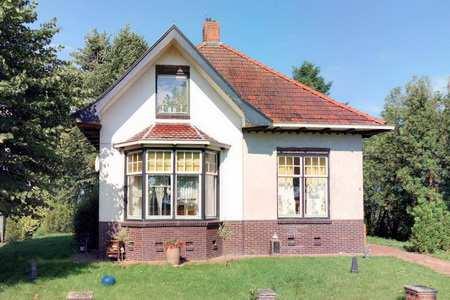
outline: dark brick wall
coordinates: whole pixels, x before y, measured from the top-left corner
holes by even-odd
[[[283,221],[275,220],[271,221],[246,221],[222,222],[233,232],[230,239],[223,241],[217,235],[218,222],[196,221],[140,222],[124,222],[119,225],[128,228],[132,243],[127,245],[127,259],[140,261],[151,260],[165,260],[163,245],[164,241],[178,239],[186,242],[186,246],[182,251],[182,255],[189,259],[206,259],[223,255],[269,255],[272,236],[276,233],[281,244],[280,254],[326,254],[349,253],[362,253],[364,249],[364,224],[362,220],[334,220],[328,223],[310,224],[287,223]],[[100,222],[99,248],[104,252],[104,244],[120,223]]]

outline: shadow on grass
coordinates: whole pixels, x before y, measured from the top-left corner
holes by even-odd
[[[38,278],[48,279],[66,277],[70,275],[82,273],[84,268],[88,267],[88,263],[74,263],[71,258],[74,253],[74,245],[73,236],[69,234],[61,234],[57,235],[46,236],[18,242],[9,243],[0,248],[0,284],[4,286],[10,286],[29,281],[30,259],[36,259],[38,270]]]

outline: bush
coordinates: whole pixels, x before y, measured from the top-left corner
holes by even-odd
[[[72,232],[73,230],[74,204],[64,201],[56,201],[49,204],[49,207],[42,221],[42,223],[39,229],[39,233],[63,233]]]
[[[14,241],[27,239],[32,237],[34,232],[36,231],[40,223],[39,219],[36,219],[30,216],[23,216],[25,217],[20,217],[8,218],[6,222],[6,230],[5,237],[6,235],[6,240],[10,242]]]
[[[443,201],[434,201],[432,202],[421,202],[414,208],[412,213],[414,217],[414,225],[412,228],[412,233],[410,241],[412,250],[423,252],[432,253],[441,250],[446,251],[450,249],[450,215]]]
[[[98,202],[98,189],[94,189],[87,193],[85,198],[78,204],[75,211],[73,224],[74,226],[75,238],[78,242],[84,235],[89,234],[88,248],[92,249],[96,249],[98,245],[98,227],[99,217],[98,213],[99,209]]]

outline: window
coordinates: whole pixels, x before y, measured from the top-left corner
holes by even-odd
[[[157,92],[156,107],[157,117],[188,117],[189,113],[189,67],[183,66],[156,66],[156,88]]]
[[[318,218],[328,218],[328,153],[295,152],[291,151],[289,152],[280,152],[278,155],[278,216],[282,218],[293,218],[297,217]]]
[[[172,207],[172,155],[172,151],[147,151],[147,190],[147,218],[157,217],[160,218],[167,217],[171,217]]]
[[[192,217],[198,216],[200,211],[200,188],[199,190],[201,168],[200,163],[201,161],[200,156],[200,152],[196,151],[176,151],[176,175],[177,179],[176,188],[176,216]]]
[[[218,164],[217,153],[211,152],[205,152],[205,214],[206,218],[213,218],[217,217],[217,211],[216,207],[217,199],[217,192],[218,170]]]
[[[200,150],[179,150],[150,149],[127,153],[126,160],[127,205],[126,210],[128,219],[142,219],[143,210],[146,219],[186,219],[213,218],[217,217],[217,206],[218,164],[218,156],[216,152]]]
[[[127,217],[131,219],[140,219],[142,216],[142,158],[142,152],[134,152],[127,155],[127,175],[126,173],[127,180]]]

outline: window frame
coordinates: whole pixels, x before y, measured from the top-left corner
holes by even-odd
[[[283,220],[287,221],[291,220],[298,221],[318,221],[323,220],[325,221],[330,220],[330,160],[329,156],[330,150],[329,148],[298,148],[292,147],[284,148],[278,147],[276,150],[276,187],[277,217],[278,220]],[[301,160],[300,164],[301,168],[300,177],[300,194],[301,216],[280,216],[279,212],[278,191],[278,181],[279,177],[283,177],[283,175],[279,175],[278,160],[279,155],[288,155],[299,156]],[[305,157],[310,157],[308,156],[325,157],[326,159],[326,172],[327,176],[322,178],[326,178],[327,185],[326,192],[327,215],[324,217],[306,217],[306,188],[305,178],[317,178],[321,176],[305,176]]]
[[[144,187],[145,185],[145,199],[142,200],[145,202],[145,217],[144,219],[148,220],[155,219],[159,220],[164,219],[172,219],[174,209],[172,196],[173,198],[174,180],[173,168],[174,162],[174,154],[172,150],[166,149],[145,149],[145,162],[146,166],[145,179]],[[166,216],[160,215],[149,215],[148,202],[149,197],[149,192],[148,177],[151,176],[167,176],[167,174],[170,178],[171,198],[171,204],[170,215]],[[163,172],[152,172],[148,170],[148,152],[170,152],[171,156],[171,170],[167,172],[161,171]],[[164,165],[164,160],[163,163]]]
[[[191,147],[144,147],[136,149],[124,150],[124,220],[134,222],[159,221],[163,222],[168,221],[187,221],[218,220],[220,213],[220,195],[219,191],[220,181],[220,151],[212,150],[206,150],[205,148]],[[148,175],[168,175],[169,173],[152,173],[147,172],[147,158],[148,152],[154,152],[152,151],[171,152],[172,160],[172,168],[170,174],[171,178],[171,212],[170,216],[149,216],[147,213],[148,207],[147,203],[148,199]],[[176,213],[176,183],[177,174],[176,171],[176,152],[200,152],[200,172],[194,175],[199,175],[199,193],[198,214],[195,216],[177,216]],[[143,156],[143,168],[142,172],[143,180],[142,211],[142,218],[130,218],[127,214],[128,201],[127,168],[127,156],[135,152],[141,152]],[[205,165],[204,155],[205,151],[210,151],[216,153],[217,157],[217,171],[216,204],[216,218],[205,218]],[[184,172],[178,174],[183,175],[195,174],[193,173]]]
[[[220,156],[220,152],[216,151],[206,150],[204,153],[203,166],[204,170],[203,175],[204,184],[204,188],[203,192],[205,196],[203,197],[204,201],[203,206],[204,204],[204,218],[209,220],[210,219],[214,219],[218,218],[219,210],[218,211],[219,203],[218,201],[219,197],[219,183],[220,173],[219,166]],[[206,200],[207,202],[206,195],[206,176],[213,176],[214,180],[215,188],[215,216],[207,216],[206,213]],[[208,172],[206,165],[206,156],[210,154],[215,155],[215,166],[216,172]]]
[[[188,150],[178,149],[174,151],[175,160],[174,161],[175,165],[173,169],[174,171],[174,179],[175,177],[174,183],[175,187],[173,204],[174,202],[174,210],[173,215],[175,219],[182,220],[203,219],[203,196],[204,196],[203,185],[204,180],[202,179],[204,172],[203,164],[203,159],[204,155],[202,150]],[[199,181],[198,184],[198,209],[197,214],[193,216],[185,215],[177,215],[178,197],[177,193],[178,185],[178,176],[197,176]],[[181,172],[177,171],[177,167],[178,163],[176,154],[180,152],[198,152],[200,161],[199,162],[199,172],[193,172],[195,171],[189,172],[185,171]],[[186,157],[184,157],[184,161],[186,161]]]
[[[155,113],[156,119],[190,119],[190,67],[185,65],[156,65],[155,68]],[[186,77],[187,86],[186,84],[187,94],[187,113],[172,113],[158,112],[158,75],[176,75],[176,72],[180,67]]]
[[[144,206],[144,195],[145,191],[142,189],[145,187],[144,178],[145,172],[144,174],[145,166],[144,168],[145,162],[145,151],[142,149],[137,149],[130,151],[125,154],[124,165],[124,203],[124,213],[125,219],[130,220],[140,220],[145,212],[143,212]],[[128,197],[129,187],[129,176],[141,176],[142,185],[141,188],[142,195],[141,196],[141,218],[132,216],[128,216],[128,207],[129,201]],[[136,153],[140,153],[142,166],[142,170],[137,172],[128,172],[128,156]]]

